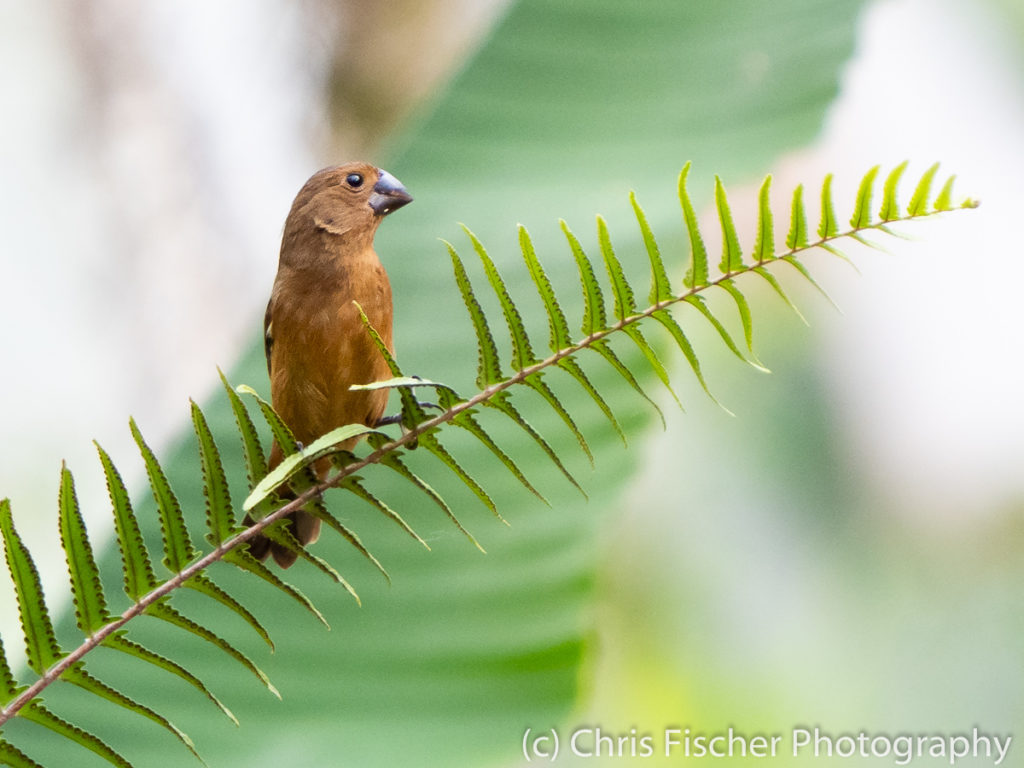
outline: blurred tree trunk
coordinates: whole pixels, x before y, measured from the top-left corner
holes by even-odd
[[[9,3],[0,23],[0,90],[6,104],[0,144],[5,172],[0,185],[0,229],[5,232],[6,255],[1,258],[0,349],[5,374],[0,382],[0,496],[9,498],[34,552],[57,552],[51,512],[61,458],[75,470],[86,516],[99,532],[110,523],[91,438],[119,457],[135,453],[124,420],[132,413],[154,443],[163,444],[185,421],[186,397],[202,398],[213,384],[215,366],[229,368],[260,332],[263,309],[276,266],[281,227],[292,196],[315,169],[359,155],[371,159],[386,134],[449,73],[505,0],[436,0],[429,2],[220,2],[137,3],[132,0],[55,0],[49,3]],[[16,638],[11,596],[0,577],[0,633]],[[40,564],[53,594],[63,594],[63,567],[60,561]]]

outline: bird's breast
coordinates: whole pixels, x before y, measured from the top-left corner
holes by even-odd
[[[347,268],[347,279],[332,284],[323,282],[307,286],[307,292],[297,301],[277,302],[290,308],[282,313],[275,308],[273,317],[274,341],[271,363],[271,382],[274,405],[300,441],[306,444],[334,428],[351,423],[374,425],[384,413],[389,391],[350,391],[351,386],[390,378],[390,370],[360,317],[358,304],[389,350],[393,351],[392,334],[392,301],[390,284],[383,268],[375,258],[371,262]]]

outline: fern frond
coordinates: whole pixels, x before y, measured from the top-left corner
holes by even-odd
[[[663,428],[667,426],[663,413],[655,401],[647,394],[631,371],[626,367],[603,339],[592,341],[588,346],[602,356],[612,367],[628,384],[636,392],[654,408],[661,420]]]
[[[943,185],[933,204],[934,210],[938,212],[952,210],[952,192],[953,186],[956,176],[952,174]]]
[[[565,315],[559,304],[553,287],[537,256],[529,234],[524,226],[518,225],[520,248],[532,280],[544,304],[548,316],[550,333],[549,346],[554,353],[572,344],[569,328]]]
[[[62,547],[66,555],[77,624],[83,634],[90,635],[111,620],[99,572],[81,515],[71,472],[62,463],[59,499],[60,521],[59,525]]]
[[[111,635],[104,641],[103,645],[137,658],[177,676],[189,683],[203,694],[230,720],[236,725],[240,725],[237,718],[209,689],[200,679],[181,665],[128,638],[125,632],[118,632]]]
[[[524,487],[546,504],[551,505],[548,501],[526,477],[520,468],[483,428],[475,417],[473,411],[463,411],[453,419],[453,423],[471,434],[479,440],[509,471]],[[442,508],[450,511],[445,503]]]
[[[402,452],[398,450],[393,450],[382,455],[380,463],[399,474],[428,496],[444,513],[456,528],[470,540],[479,551],[486,552],[473,535],[463,526],[442,496],[421,478],[410,470],[400,457]],[[369,436],[368,442],[376,450],[382,449],[386,442],[387,438],[379,434]],[[522,476],[521,480],[543,501],[547,502]],[[513,462],[510,469],[515,468],[514,474],[518,469]],[[495,447],[500,453],[500,448]]]
[[[255,425],[239,395],[230,384],[222,371],[218,368],[218,374],[224,391],[227,397],[241,437],[245,459],[245,467],[250,490],[268,473],[267,461]]]
[[[251,627],[271,649],[275,648],[265,628],[255,615],[230,594],[214,582],[204,573],[200,573],[185,581],[184,586],[206,596],[225,607],[237,615]]]
[[[597,217],[597,234],[606,283],[564,220],[560,224],[579,273],[583,299],[582,338],[573,340],[568,319],[525,227],[517,228],[524,264],[548,316],[550,356],[539,359],[507,284],[479,239],[466,228],[510,332],[512,373],[506,376],[488,319],[455,246],[446,242],[459,292],[469,314],[478,345],[477,391],[466,399],[444,384],[403,374],[386,343],[362,314],[366,330],[393,375],[388,381],[364,383],[354,389],[397,389],[402,413],[374,425],[345,425],[302,447],[273,407],[248,387],[232,388],[220,373],[240,439],[249,494],[242,507],[250,515],[242,525],[236,518],[228,482],[231,472],[204,413],[194,401],[190,406],[206,506],[208,552],[200,550],[190,536],[184,511],[155,455],[132,419],[130,429],[142,457],[156,505],[168,577],[158,579],[125,485],[109,454],[96,445],[109,493],[129,607],[119,616],[110,615],[105,589],[81,515],[71,472],[62,466],[58,501],[60,541],[66,557],[77,624],[84,640],[70,652],[59,646],[33,559],[15,527],[9,500],[0,500],[0,531],[26,643],[28,667],[38,678],[24,685],[13,675],[0,643],[0,727],[14,716],[35,722],[124,768],[131,766],[101,740],[54,715],[41,704],[40,695],[55,681],[64,680],[161,725],[194,752],[192,742],[162,714],[86,672],[84,658],[101,645],[135,657],[187,682],[232,720],[233,715],[187,666],[129,638],[125,627],[141,614],[160,619],[208,642],[245,667],[276,696],[276,688],[253,661],[210,627],[196,622],[171,606],[170,596],[183,587],[198,591],[240,617],[272,648],[271,638],[257,616],[209,576],[211,565],[222,560],[289,595],[326,626],[326,618],[310,600],[252,554],[245,544],[259,533],[287,548],[358,599],[356,591],[333,565],[311,553],[292,535],[286,516],[302,508],[335,530],[387,577],[386,571],[353,531],[327,510],[322,494],[333,486],[362,499],[426,546],[370,475],[379,464],[417,486],[478,549],[481,545],[460,524],[447,500],[403,461],[404,454],[417,446],[436,458],[500,519],[496,502],[441,441],[449,425],[467,431],[531,493],[545,498],[520,469],[513,453],[484,429],[483,409],[497,411],[517,425],[575,487],[586,493],[558,454],[513,402],[512,393],[530,388],[565,424],[589,458],[593,454],[574,417],[575,402],[565,399],[542,376],[561,369],[587,393],[625,443],[626,436],[608,404],[577,359],[588,348],[601,357],[662,415],[634,372],[613,350],[615,339],[628,337],[674,397],[668,370],[644,333],[654,323],[671,336],[701,387],[713,398],[686,324],[690,318],[671,314],[676,305],[689,304],[711,324],[726,347],[739,358],[763,369],[753,351],[753,315],[743,287],[757,275],[800,315],[777,279],[778,264],[788,264],[820,291],[805,258],[815,248],[842,255],[835,244],[839,239],[866,241],[866,233],[895,234],[889,226],[953,209],[953,177],[946,181],[933,203],[929,199],[937,165],[927,169],[918,182],[906,213],[901,215],[897,194],[907,163],[886,174],[877,222],[872,220],[871,202],[878,166],[861,178],[849,230],[840,232],[833,208],[831,174],[823,179],[818,239],[811,242],[801,184],[793,193],[785,252],[776,252],[769,175],[759,188],[757,229],[751,263],[745,263],[723,181],[715,176],[714,198],[723,240],[719,274],[712,278],[696,212],[686,188],[690,164],[679,175],[679,198],[690,247],[683,291],[674,290],[668,263],[634,194],[629,197],[652,274],[648,306],[640,306],[604,218]],[[711,288],[722,288],[736,304],[746,350],[742,349],[705,301]],[[250,393],[285,458],[270,472],[258,431],[240,394]],[[0,764],[37,767],[27,754],[0,738]],[[421,387],[433,388],[440,405],[427,407],[415,398]],[[396,436],[377,428],[400,422],[402,432]],[[611,290],[612,312],[605,306],[605,292]],[[958,207],[977,206],[970,198]],[[324,462],[333,468],[323,477]]]
[[[743,269],[742,251],[727,198],[726,191],[720,177],[715,175],[715,200],[722,231],[723,246],[722,251],[722,258],[719,266],[721,273],[728,275]]]
[[[579,271],[584,301],[584,310],[581,330],[584,335],[591,335],[604,330],[607,326],[606,309],[602,291],[591,261],[584,251],[578,239],[570,229],[565,221],[561,219],[560,224],[563,232],[568,242]]]
[[[928,211],[930,190],[933,179],[940,165],[937,161],[925,171],[915,188],[913,195],[907,209],[907,214],[912,217],[926,215]]]
[[[792,200],[790,226],[786,240],[787,249],[793,251],[806,248],[808,242],[807,219],[803,201],[803,185],[799,184],[794,190]]]
[[[555,451],[539,432],[530,424],[514,406],[507,392],[498,392],[484,404],[497,410],[507,416],[511,421],[522,429],[543,451],[572,485],[574,485],[586,498],[586,493],[575,477],[571,474]]]
[[[592,264],[580,245],[579,241],[569,228],[565,221],[561,220],[560,225],[567,240],[579,270],[584,300],[584,311],[581,329],[584,334],[589,337],[603,332],[607,327],[607,319],[603,293]],[[658,406],[643,390],[636,379],[606,343],[599,341],[588,346],[601,355],[627,382],[631,387],[654,407],[664,423],[664,418]]]
[[[488,279],[498,298],[510,332],[513,358],[512,364],[513,370],[520,371],[538,362],[520,313],[513,301],[501,276],[480,240],[468,228],[463,227],[470,238],[474,248],[483,265]],[[546,400],[557,413],[576,438],[581,448],[593,463],[593,456],[588,444],[572,418],[538,373],[525,379],[526,383]]]
[[[144,609],[145,614],[162,620],[202,639],[223,651],[252,673],[271,693],[280,699],[280,693],[261,669],[257,666],[243,653],[226,640],[207,628],[193,621],[182,614],[166,602],[153,602]]]
[[[744,295],[737,289],[732,278],[726,278],[719,281],[718,285],[731,296],[736,304],[744,334],[747,349],[751,357],[751,364],[765,372],[769,372],[767,368],[763,366],[755,355],[753,347],[753,328],[752,317],[748,303]],[[697,301],[689,303],[696,305]]]
[[[42,586],[38,571],[29,551],[15,529],[9,499],[1,499],[0,504],[0,532],[3,536],[5,557],[14,586],[21,626],[25,637],[28,666],[38,674],[43,676],[48,668],[64,656],[59,647],[43,594]]]
[[[504,520],[499,513],[496,505],[490,496],[483,488],[461,465],[440,442],[433,433],[427,432],[419,437],[419,444],[436,457],[452,471],[497,518]]]
[[[528,386],[540,395],[562,420],[569,429],[592,465],[594,461],[594,456],[583,434],[566,408],[547,384],[542,378],[542,374],[538,372],[527,377],[523,380]]]
[[[708,283],[708,257],[702,236],[699,230],[697,215],[686,188],[686,181],[692,164],[688,161],[680,173],[678,184],[678,193],[690,242],[691,260],[683,281],[685,286],[692,289],[702,287]]]
[[[295,554],[297,558],[307,562],[343,588],[361,605],[361,600],[351,585],[326,561],[313,554],[296,539],[289,526],[278,520],[264,529],[264,535],[273,542],[286,548]],[[232,550],[224,556],[225,561],[247,570],[270,570],[263,563],[255,558],[246,550]],[[307,603],[300,598],[299,601],[305,608]],[[284,584],[285,589],[291,585]],[[276,582],[271,582],[280,587]]]
[[[627,336],[636,344],[659,378],[680,407],[682,406],[671,385],[667,371],[654,350],[647,341],[639,327],[634,324],[625,324],[626,319],[636,313],[635,295],[614,252],[605,220],[600,215],[597,219],[599,245],[613,291],[615,315]]]
[[[203,480],[203,491],[206,498],[208,535],[207,540],[215,546],[238,532],[239,528],[236,522],[224,467],[212,433],[204,415],[196,403],[190,399],[192,420],[197,440]]]
[[[199,761],[205,765],[198,753],[190,737],[179,729],[169,720],[155,711],[110,686],[88,673],[81,664],[75,664],[62,676],[65,681],[136,714],[146,718],[159,725],[176,737]]]
[[[833,178],[832,173],[825,175],[822,186],[820,199],[821,201],[821,213],[818,230],[818,234],[822,241],[828,240],[836,237],[838,233],[838,225],[835,212],[831,189]]]
[[[18,695],[23,688],[19,687],[15,679],[6,655],[2,640],[0,638],[0,707],[5,707],[12,699]]]
[[[107,453],[99,444],[94,442],[104,471],[114,516],[115,529],[122,560],[124,580],[124,591],[134,602],[159,585],[149,555],[144,542],[139,524],[131,505],[129,495],[120,474]]]
[[[173,491],[163,470],[151,448],[146,443],[134,419],[130,419],[129,424],[131,432],[140,451],[160,515],[161,528],[163,536],[164,552],[163,565],[172,572],[181,572],[188,563],[200,554],[194,545],[189,535],[179,502]]]
[[[636,344],[658,378],[681,409],[683,409],[682,404],[674,390],[667,370],[655,351],[649,344],[638,326],[631,324],[623,328],[624,333]]]
[[[810,324],[804,315],[786,293],[773,273],[760,266],[755,267],[753,271],[765,280],[782,300],[797,316],[809,328]]]
[[[737,292],[733,297],[740,309],[741,323],[742,324],[750,358],[746,357],[741,351],[724,325],[708,307],[703,295],[692,295],[684,299],[685,303],[696,308],[698,312],[704,316],[716,331],[729,350],[738,358],[758,370],[765,372],[769,371],[755,357],[752,346],[752,329],[749,310],[742,295]],[[728,280],[723,280],[720,284],[724,286],[733,284]]]
[[[119,768],[132,768],[131,764],[99,738],[81,728],[77,727],[57,716],[38,701],[31,701],[24,708],[20,714],[25,719],[35,723],[88,749]]]
[[[427,419],[424,409],[415,397],[410,386],[420,384],[429,385],[431,382],[425,382],[417,377],[412,377],[408,380],[409,386],[398,386],[398,391],[401,403],[401,423],[405,429],[414,429]],[[357,302],[353,302],[358,310],[365,328],[387,365],[393,376],[399,379],[403,378],[401,370],[393,356],[377,330],[373,327],[363,309]],[[366,385],[358,385],[349,388],[355,390],[374,387],[373,383]]]
[[[772,177],[768,174],[763,181],[759,191],[758,202],[758,222],[756,239],[753,254],[753,260],[760,265],[775,258],[774,229],[773,216],[770,204],[770,189]]]
[[[787,255],[780,258],[789,264],[821,295],[839,312],[842,313],[841,309],[831,297],[812,275],[806,266],[794,255]]]
[[[649,225],[645,214],[637,201],[635,193],[630,192],[630,201],[641,232],[650,263],[652,278],[648,301],[651,305],[670,300],[673,296],[672,287],[658,245]]]
[[[616,318],[621,321],[636,312],[635,296],[612,246],[606,222],[603,217],[597,216],[597,224],[599,245],[613,291],[614,301],[614,310]]]
[[[300,493],[316,486],[318,479],[312,467],[313,463],[333,451],[319,451],[324,442],[309,446],[303,455],[310,457],[309,464],[302,466],[300,460],[292,457],[299,452],[299,447],[291,431],[270,404],[249,387],[243,385],[238,388],[239,394],[247,394],[255,399],[260,410],[285,458],[277,467],[257,484],[243,504],[243,509],[251,515],[261,510],[258,504],[271,496],[283,483],[289,482],[292,488]],[[318,493],[307,499],[305,505],[294,505],[323,520],[331,517]]]
[[[349,475],[338,486],[350,492],[375,508],[388,518],[394,522],[411,537],[429,551],[431,547],[412,528],[403,518],[376,495],[367,490],[357,477]]]
[[[43,768],[40,764],[36,762],[12,745],[7,742],[0,739],[0,764],[11,766],[13,768]]]
[[[608,404],[591,382],[577,362],[572,358],[565,357],[558,361],[557,365],[562,369],[568,372],[583,388],[591,397],[612,426],[623,442],[624,447],[628,444],[625,433]]]
[[[856,230],[864,229],[871,225],[871,204],[874,181],[881,167],[876,165],[868,171],[862,179],[856,197],[854,212],[850,220],[851,226]]]
[[[281,579],[271,569],[255,558],[246,550],[236,550],[225,556],[225,560],[271,584],[294,600],[309,612],[329,630],[330,626],[326,619],[308,597],[297,588]],[[267,633],[255,618],[239,604],[234,610],[240,613],[247,622],[263,636]],[[189,587],[199,583],[202,589],[209,589],[219,596],[230,597],[208,580],[198,580],[194,579],[189,582]],[[285,525],[275,533],[275,539],[281,541],[290,541],[293,545],[298,543]],[[359,602],[358,594],[352,596]],[[269,643],[269,635],[263,638]],[[300,544],[296,551],[302,551]]]
[[[389,584],[391,580],[390,575],[380,562],[368,549],[357,534],[342,523],[333,515],[329,513],[323,504],[308,506],[307,510],[340,535],[380,572]],[[357,602],[359,602],[358,595],[355,595]]]
[[[512,344],[512,368],[518,371],[536,363],[537,359],[533,352],[531,343],[520,313],[513,301],[503,280],[496,266],[481,242],[472,231],[463,225],[463,229],[469,237],[476,252],[484,267],[485,273],[498,299],[509,330]],[[466,283],[468,288],[469,282],[467,278]]]
[[[471,318],[477,338],[479,355],[478,364],[477,385],[480,389],[499,382],[504,378],[497,349],[485,315],[474,293],[467,273],[459,255],[451,244],[445,241],[452,261],[456,282]]]
[[[366,435],[374,430],[362,425],[350,424],[335,429],[301,449],[291,440],[297,450],[286,454],[284,459],[257,484],[243,504],[245,510],[250,511],[271,493],[282,486],[290,483],[298,490],[304,490],[317,484],[317,479],[307,473],[311,466],[322,459],[334,456],[345,450],[339,446],[352,439]]]
[[[879,213],[880,217],[883,221],[892,221],[900,217],[900,209],[896,198],[898,184],[901,177],[908,165],[908,161],[905,161],[893,169],[886,178],[883,187],[883,202],[882,207]]]
[[[734,415],[731,411],[719,402],[711,392],[704,378],[695,350],[678,324],[667,310],[659,310],[650,315],[667,329],[684,355],[699,383],[709,398],[729,414]],[[716,320],[716,327],[720,327]]]

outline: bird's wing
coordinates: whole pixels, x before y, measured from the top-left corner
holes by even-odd
[[[272,326],[272,312],[273,300],[272,297],[267,306],[264,322],[264,342],[268,373],[271,373],[271,356],[273,343]]]

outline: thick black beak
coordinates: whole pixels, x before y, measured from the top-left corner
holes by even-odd
[[[368,204],[378,216],[384,216],[400,208],[413,200],[404,187],[395,177],[379,168],[379,178],[373,189],[373,193],[368,200]]]

